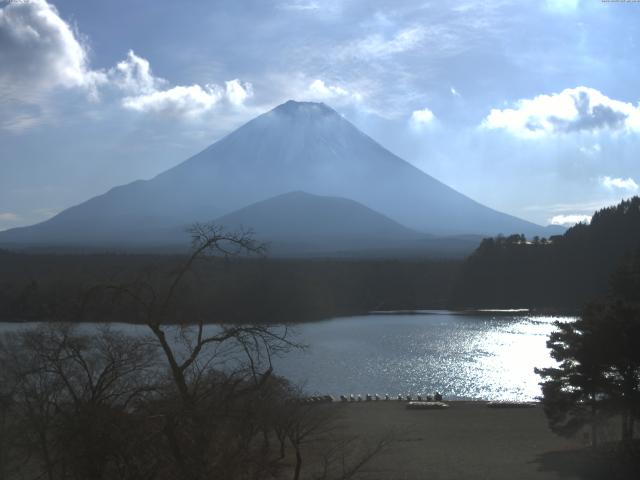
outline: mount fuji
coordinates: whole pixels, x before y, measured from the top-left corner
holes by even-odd
[[[307,226],[294,232],[296,239],[314,244],[323,243],[331,236],[333,248],[344,237],[369,239],[371,248],[402,240],[469,235],[475,236],[517,233],[546,236],[560,232],[491,209],[450,188],[387,150],[325,104],[289,101],[257,117],[189,159],[149,180],[140,180],[118,187],[70,208],[39,224],[0,232],[0,246],[17,246],[139,248],[186,245],[189,237],[183,232],[191,223],[217,220],[222,224],[238,224],[255,229],[257,238],[272,225],[280,225],[288,232],[305,218]],[[283,212],[293,212],[291,224],[285,229]],[[242,209],[279,197],[246,213]],[[346,230],[340,236],[339,224]],[[373,232],[386,232],[377,237]]]

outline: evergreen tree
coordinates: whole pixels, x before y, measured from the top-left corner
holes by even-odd
[[[640,415],[640,309],[638,305],[617,301],[589,305],[584,311],[581,318],[574,322],[556,323],[558,330],[552,333],[548,342],[552,357],[559,362],[559,367],[535,369],[542,378],[543,405],[551,428],[554,432],[568,436],[573,435],[586,425],[591,425],[593,445],[597,445],[597,426],[602,419],[616,414],[621,418],[621,440],[628,445],[633,439],[635,421]]]
[[[551,333],[550,338],[547,344],[551,351],[551,357],[560,363],[558,367],[535,369],[544,380],[541,384],[543,395],[543,405],[550,427],[554,432],[564,436],[573,436],[586,425],[590,425],[593,445],[597,445],[597,426],[606,414],[609,395],[609,384],[607,379],[604,352],[598,338],[599,322],[594,315],[586,315],[574,322],[556,322],[557,331]]]

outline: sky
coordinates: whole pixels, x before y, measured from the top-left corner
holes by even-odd
[[[544,225],[587,221],[593,211],[638,193],[640,181],[640,49],[640,2],[577,0],[392,1],[366,0],[236,0],[230,1],[162,0],[0,0],[0,230],[34,223],[121,184],[152,177],[181,162],[253,118],[287,100],[323,101],[387,148],[434,177],[487,206]]]

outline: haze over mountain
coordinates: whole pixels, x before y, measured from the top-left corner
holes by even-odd
[[[364,256],[371,257],[427,255],[442,256],[450,258],[463,257],[471,253],[483,238],[479,236],[462,236],[442,237],[425,234],[409,229],[355,201],[343,198],[313,195],[303,192],[291,192],[250,205],[215,220],[219,224],[230,230],[238,231],[250,225],[256,239],[268,243],[269,255],[300,256]]]
[[[408,240],[415,237],[416,232],[441,236],[466,234],[485,235],[520,233],[545,236],[557,232],[486,207],[455,191],[388,151],[324,104],[289,101],[256,118],[186,161],[148,181],[138,181],[114,188],[37,225],[0,232],[0,244],[45,245],[111,246],[143,245],[156,246],[180,243],[185,227],[196,221],[249,218],[256,224],[283,226],[286,215],[273,216],[278,209],[269,209],[269,214],[259,215],[270,203],[230,215],[234,211],[289,192],[304,192],[315,195],[338,197],[363,218],[349,220],[350,235],[358,225],[365,237],[374,224],[397,237],[402,231]],[[292,223],[308,214],[308,241],[327,225],[335,239],[341,219],[315,218],[317,202],[296,194],[305,200],[297,208]]]
[[[426,236],[403,226],[396,222],[352,200],[335,197],[317,196],[302,192],[290,192],[248,206],[217,219],[217,223],[233,230],[250,227],[255,233],[256,238],[273,243],[275,247],[282,249],[288,246],[299,251],[355,250],[365,248],[396,247],[411,240],[416,240]]]

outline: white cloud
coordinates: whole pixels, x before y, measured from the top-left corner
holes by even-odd
[[[461,96],[457,90],[452,86],[451,85],[450,90],[451,94],[456,97],[460,97]]]
[[[546,0],[545,3],[546,8],[553,11],[565,12],[569,12],[574,11],[578,8],[579,4],[579,0]]]
[[[428,107],[420,110],[416,110],[412,112],[411,119],[412,124],[416,126],[424,126],[432,123],[435,117],[432,111]]]
[[[130,110],[191,118],[196,118],[210,111],[225,98],[234,107],[242,107],[245,101],[253,95],[253,84],[235,79],[225,82],[225,88],[215,84],[180,86],[169,87],[169,81],[154,75],[148,60],[137,55],[133,51],[129,51],[126,59],[120,62],[113,68],[109,70],[109,79],[112,85],[127,94],[122,100],[123,107]]]
[[[88,66],[88,50],[80,41],[70,26],[60,17],[56,8],[44,0],[30,0],[23,2],[9,2],[0,10],[0,83],[3,88],[10,88],[15,93],[33,94],[33,89],[44,90],[56,87],[84,87],[94,96],[97,86],[107,80],[104,72],[93,71]]]
[[[625,179],[621,178],[613,178],[609,176],[604,176],[601,180],[603,186],[609,189],[615,189],[626,190],[630,192],[634,192],[638,190],[639,186],[631,177]]]
[[[233,79],[225,82],[226,86],[226,95],[228,99],[233,105],[238,106],[242,106],[247,99],[253,96],[253,88],[251,83],[245,82],[241,82],[237,79]]]
[[[308,87],[306,96],[313,100],[319,100],[323,101],[327,100],[353,102],[358,102],[362,101],[363,97],[359,92],[350,90],[339,85],[331,85],[326,83],[320,79],[315,79]]]
[[[571,214],[573,215],[558,215],[554,216],[549,220],[552,225],[572,226],[578,223],[589,223],[592,217],[589,215]]]
[[[425,30],[421,27],[409,27],[401,30],[389,38],[377,33],[358,40],[344,47],[340,53],[341,57],[352,57],[370,59],[378,59],[411,50],[420,46],[425,38]]]
[[[7,2],[0,10],[0,115],[0,128],[16,132],[20,132],[52,118],[48,113],[47,95],[55,89],[80,89],[92,100],[98,100],[98,88],[107,82],[107,76],[105,72],[89,69],[88,50],[68,23],[61,18],[56,8],[44,0],[29,0],[22,2]]]
[[[166,90],[156,91],[150,93],[137,96],[127,97],[123,98],[123,106],[128,109],[143,112],[167,113],[177,115],[196,117],[210,110],[220,101],[223,96],[223,91],[217,85],[205,85],[204,88],[199,85],[193,85],[189,86],[177,86]]]
[[[311,11],[319,10],[320,6],[316,1],[312,1],[296,0],[298,1],[287,2],[280,4],[279,8],[286,10]]]
[[[583,131],[594,132],[603,130],[618,131],[640,131],[640,108],[630,103],[614,100],[591,88],[581,86],[566,89],[559,93],[548,95],[540,95],[532,99],[522,99],[516,102],[515,108],[507,109],[493,109],[482,123],[482,127],[489,129],[503,129],[518,137],[525,138],[538,138],[550,135]]]
[[[126,109],[144,112],[168,113],[194,118],[210,110],[225,98],[232,107],[241,107],[253,94],[252,84],[235,79],[227,81],[224,87],[215,84],[180,86],[170,86],[168,81],[153,74],[149,61],[130,50],[125,59],[107,71],[92,70],[89,64],[88,49],[67,22],[62,19],[55,7],[44,0],[30,0],[22,2],[9,2],[0,11],[0,129],[20,132],[47,119],[52,120],[56,117],[49,109],[48,94],[56,88],[81,89],[87,92],[91,100],[99,100],[99,89],[110,88]]]
[[[133,50],[129,50],[126,59],[120,62],[113,68],[109,70],[109,76],[113,84],[122,90],[129,93],[136,94],[150,94],[156,91],[168,82],[164,79],[154,76],[151,70],[150,64],[148,60],[137,55]]]
[[[317,18],[323,16],[339,14],[343,10],[344,4],[344,0],[279,0],[276,4],[276,8],[282,11],[289,12],[293,14],[307,15],[311,15]]]

